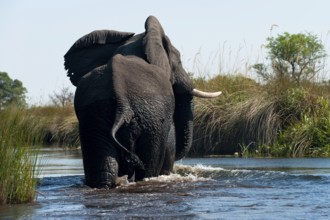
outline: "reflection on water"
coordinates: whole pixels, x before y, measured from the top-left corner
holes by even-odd
[[[82,155],[80,149],[73,149],[53,148],[43,148],[40,153],[40,177],[49,176],[58,176],[79,175],[83,175]]]
[[[58,149],[43,150],[43,160],[47,164],[42,166],[42,176],[38,190],[38,197],[36,203],[25,205],[18,205],[7,207],[0,207],[0,218],[37,219],[137,219],[274,219],[330,219],[330,203],[329,199],[330,187],[330,159],[252,159],[230,158],[207,158],[185,159],[175,164],[175,172],[169,176],[164,176],[147,179],[141,182],[124,184],[112,190],[91,189],[83,184],[83,171],[80,150],[65,151]]]

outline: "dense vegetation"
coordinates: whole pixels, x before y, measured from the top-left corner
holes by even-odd
[[[269,38],[266,46],[269,51],[268,63],[259,63],[252,66],[261,79],[259,83],[253,80],[240,76],[217,76],[209,80],[201,79],[195,79],[195,84],[200,88],[225,91],[222,99],[214,100],[197,100],[195,119],[195,141],[190,155],[219,154],[232,154],[236,152],[245,156],[273,156],[277,157],[330,156],[330,110],[329,106],[330,88],[330,82],[318,82],[318,74],[324,67],[322,60],[326,55],[323,46],[316,36],[309,34],[285,34]]]
[[[307,156],[327,157],[330,156],[330,107],[329,99],[330,95],[329,84],[321,83],[309,83],[303,86],[298,87],[287,81],[287,88],[281,87],[281,91],[274,93],[273,88],[279,88],[275,85],[261,85],[250,79],[240,76],[218,76],[209,80],[195,80],[198,87],[213,88],[221,88],[224,92],[223,97],[216,100],[206,100],[196,99],[195,114],[195,128],[193,148],[190,152],[193,156],[209,154],[233,154],[236,152],[244,156],[300,157]]]

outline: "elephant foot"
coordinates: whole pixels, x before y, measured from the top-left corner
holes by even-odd
[[[87,185],[93,188],[101,188],[108,189],[115,188],[117,184],[118,170],[118,164],[116,160],[111,157],[107,157],[102,160],[98,167],[92,167],[95,169],[87,169],[87,172],[85,172],[85,177],[86,185]]]
[[[112,174],[108,172],[103,172],[99,174],[99,179],[96,184],[95,188],[100,188],[109,189],[114,188],[116,187],[116,183],[117,177]]]

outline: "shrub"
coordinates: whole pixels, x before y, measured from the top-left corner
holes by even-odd
[[[304,101],[309,104],[304,104],[306,108],[302,108],[300,113],[300,117],[293,121],[291,123],[287,128],[279,133],[279,137],[273,148],[275,156],[289,156],[293,157],[312,156],[328,156],[330,147],[330,112],[329,101],[322,97],[316,97],[315,102],[308,102],[311,98],[306,94]],[[306,107],[309,105],[309,108]]]

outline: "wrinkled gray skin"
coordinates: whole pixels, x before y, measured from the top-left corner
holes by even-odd
[[[153,177],[162,174],[169,174],[173,168],[174,161],[183,158],[190,149],[193,131],[193,85],[188,75],[182,67],[179,52],[173,46],[155,17],[149,16],[145,24],[146,32],[136,35],[130,33],[104,30],[92,32],[79,39],[65,55],[65,67],[72,83],[77,86],[74,103],[76,113],[78,118],[86,184],[91,187],[104,188],[110,188],[115,187],[117,177],[126,175],[130,177],[135,176],[135,180],[140,180],[146,177]]]

